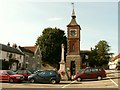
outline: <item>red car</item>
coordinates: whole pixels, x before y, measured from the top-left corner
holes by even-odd
[[[94,79],[97,78],[95,79],[100,80],[105,77],[106,77],[106,73],[104,69],[102,68],[94,68],[88,67],[90,68],[87,68],[79,70],[79,72],[74,76],[74,80],[81,81],[83,79]]]
[[[17,74],[14,72],[10,70],[0,70],[0,81],[5,82],[11,82],[9,83],[18,82],[22,82],[24,78],[24,76],[22,75]]]
[[[17,72],[16,70],[16,74],[23,75],[24,76],[24,80],[28,80],[28,75],[29,77],[32,73],[28,70],[18,70]]]

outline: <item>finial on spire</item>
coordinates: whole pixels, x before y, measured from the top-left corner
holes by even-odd
[[[76,17],[75,14],[74,8],[74,3],[70,3],[73,5],[73,8],[72,17]]]
[[[73,5],[73,10],[74,8],[74,3],[72,2],[71,4]]]

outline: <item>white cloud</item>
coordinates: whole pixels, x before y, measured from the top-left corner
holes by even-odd
[[[48,19],[50,21],[55,21],[62,20],[62,18],[53,17]]]

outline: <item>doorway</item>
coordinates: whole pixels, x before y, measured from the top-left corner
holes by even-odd
[[[76,70],[75,66],[76,68],[75,61],[71,61],[71,63],[70,72],[71,76],[75,75],[76,72],[75,68]]]

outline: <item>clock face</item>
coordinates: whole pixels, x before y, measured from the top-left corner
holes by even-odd
[[[71,36],[75,36],[75,31],[73,29],[70,33]]]
[[[76,36],[77,35],[77,31],[75,29],[71,29],[70,32],[70,36]]]

